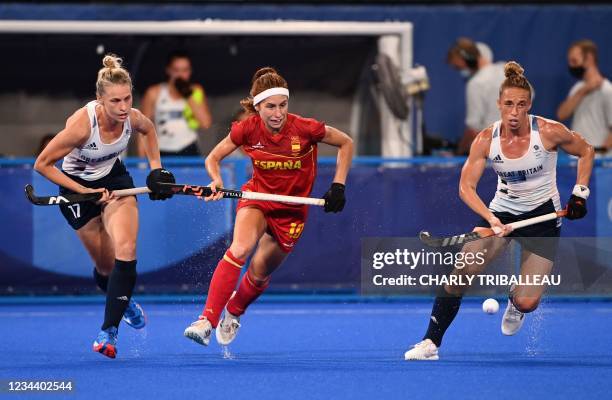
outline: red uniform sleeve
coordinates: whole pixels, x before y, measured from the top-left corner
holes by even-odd
[[[297,128],[300,133],[304,135],[309,136],[312,142],[320,142],[325,135],[326,131],[324,122],[321,122],[311,118],[307,118],[297,117],[294,122],[294,126]]]
[[[233,143],[237,146],[239,147],[243,145],[245,140],[245,136],[244,121],[240,122],[233,122],[231,126],[230,134],[230,138]]]

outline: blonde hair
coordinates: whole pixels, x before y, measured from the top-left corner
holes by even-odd
[[[500,97],[504,89],[509,88],[519,88],[524,89],[528,91],[531,98],[532,92],[532,86],[524,75],[524,69],[521,65],[514,61],[510,61],[505,64],[504,73],[506,78],[501,85],[499,93]]]
[[[248,113],[257,113],[257,112],[253,104],[253,97],[262,92],[268,89],[276,87],[288,88],[288,85],[285,79],[272,67],[264,67],[257,70],[252,79],[252,86],[250,92],[250,96],[240,101],[242,108]]]
[[[132,89],[132,81],[128,71],[122,67],[123,59],[114,54],[108,54],[102,59],[103,68],[100,69],[97,76],[96,89],[96,94],[99,96],[103,96],[105,87],[112,85],[123,85],[121,84],[129,85],[130,89]]]

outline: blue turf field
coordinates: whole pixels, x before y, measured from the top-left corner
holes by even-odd
[[[522,331],[515,337],[503,337],[499,327],[503,308],[495,317],[482,313],[479,302],[466,301],[447,334],[438,362],[403,362],[403,352],[423,335],[431,306],[429,302],[416,301],[402,303],[261,303],[253,305],[242,321],[243,327],[227,354],[213,341],[207,349],[183,338],[182,331],[201,310],[198,304],[143,304],[150,321],[144,331],[135,331],[124,325],[120,329],[117,359],[111,360],[91,351],[91,344],[97,333],[103,311],[103,304],[0,305],[0,380],[13,379],[74,380],[75,391],[72,395],[32,394],[30,398],[109,399],[161,399],[196,398],[313,399],[443,398],[448,399],[481,398],[511,399],[612,398],[612,302],[548,302],[528,317]],[[25,398],[4,392],[1,397]]]

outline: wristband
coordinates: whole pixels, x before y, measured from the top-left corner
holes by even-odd
[[[590,192],[589,188],[587,186],[576,184],[573,189],[572,194],[585,200],[589,198]]]

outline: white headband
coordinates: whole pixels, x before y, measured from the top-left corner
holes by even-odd
[[[257,105],[265,99],[272,96],[277,95],[284,95],[288,97],[289,97],[289,90],[285,88],[279,87],[275,87],[266,90],[254,96],[253,101],[253,105]]]

